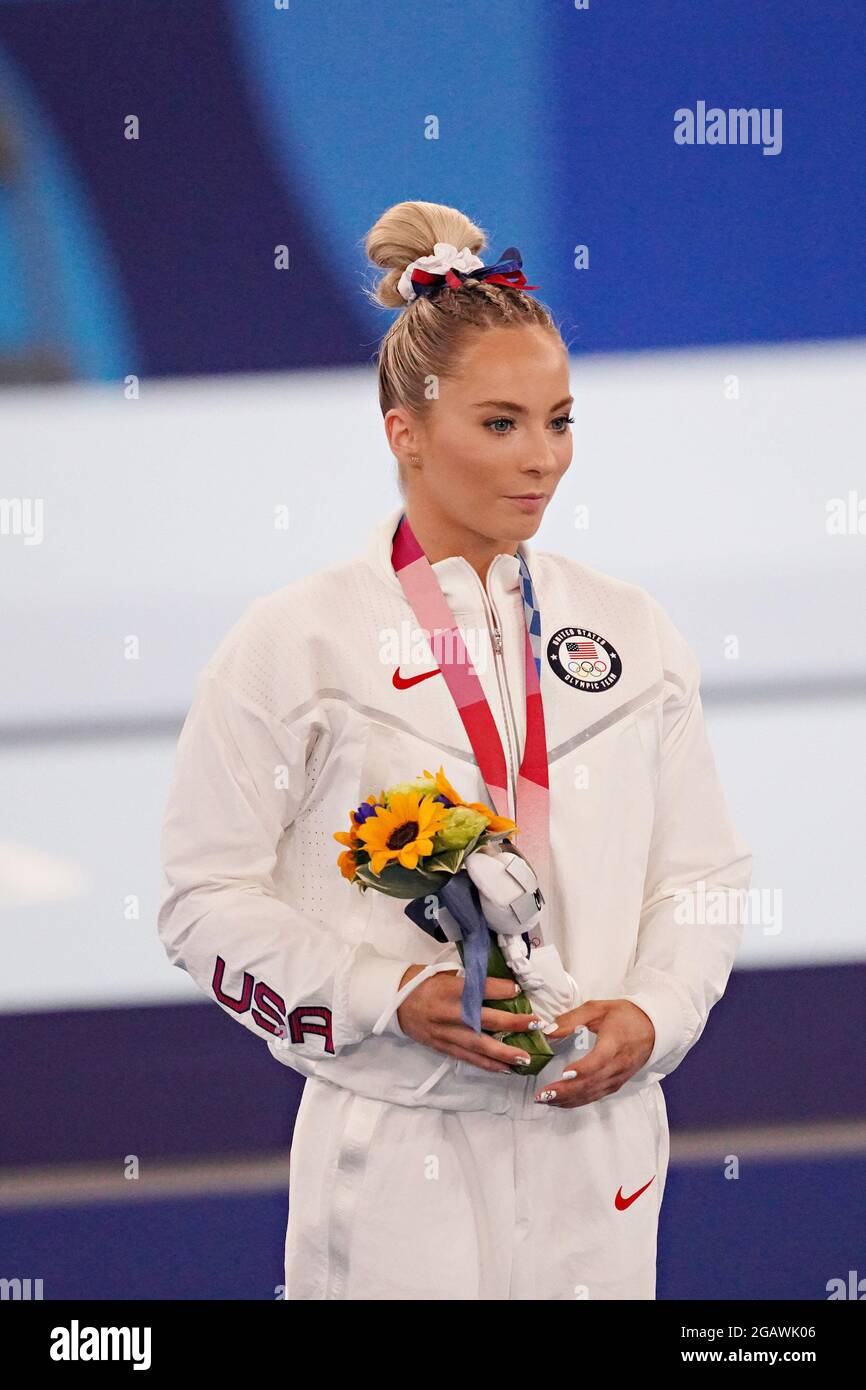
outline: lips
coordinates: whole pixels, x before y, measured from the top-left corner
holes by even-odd
[[[522,514],[540,516],[549,499],[544,495],[522,495],[520,496],[508,496],[503,500],[512,501]]]

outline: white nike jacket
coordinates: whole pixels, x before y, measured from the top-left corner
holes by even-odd
[[[429,1048],[402,1034],[393,1000],[408,964],[459,960],[456,945],[441,946],[404,916],[404,903],[372,890],[362,893],[339,874],[334,831],[349,828],[349,812],[371,793],[440,767],[464,799],[490,802],[458,711],[390,563],[390,540],[403,508],[397,507],[374,530],[364,554],[260,597],[248,607],[202,671],[180,738],[160,847],[165,878],[157,927],[168,956],[231,1016],[267,1043],[275,1058],[298,1071],[387,1102],[540,1117],[547,1109],[532,1098],[588,1040],[554,1044],[557,1055],[538,1078],[487,1072]],[[740,940],[753,857],[731,821],[704,728],[696,657],[663,609],[646,591],[569,558],[519,544],[531,572],[542,621],[541,688],[549,752],[551,859],[545,930],[584,999],[629,998],[648,1014],[656,1031],[652,1055],[626,1087],[652,1086],[676,1067],[701,1034],[712,1006],[723,994]],[[433,566],[472,657],[499,729],[509,768],[510,815],[525,732],[523,612],[517,556],[502,552],[489,565],[486,588],[463,556],[446,557]]]

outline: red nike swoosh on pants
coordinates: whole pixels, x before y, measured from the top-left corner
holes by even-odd
[[[405,689],[432,676],[441,673],[439,668],[408,678],[403,678],[400,674],[399,667],[395,669],[392,679],[393,684],[396,689]]]
[[[621,1185],[615,1199],[615,1205],[618,1210],[625,1210],[649,1187],[654,1179],[654,1175],[648,1182],[629,1197],[624,1197],[622,1193]]]

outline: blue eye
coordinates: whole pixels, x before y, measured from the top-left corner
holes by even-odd
[[[498,417],[485,423],[485,427],[494,433],[503,434],[510,432],[510,428],[515,423],[511,417]],[[563,416],[557,417],[550,423],[563,426],[553,432],[565,433],[567,426],[574,423],[574,416]],[[508,426],[509,428],[502,430],[493,427],[500,425],[500,424]]]

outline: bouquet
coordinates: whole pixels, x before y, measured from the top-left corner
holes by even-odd
[[[479,986],[473,993],[480,996],[484,976],[516,980],[506,958],[507,940],[490,927],[481,910],[478,892],[466,864],[471,855],[490,845],[508,843],[508,836],[518,831],[514,821],[498,815],[483,803],[466,803],[448,781],[441,766],[435,777],[427,770],[415,781],[402,783],[368,796],[350,815],[350,830],[334,832],[334,838],[346,847],[337,859],[341,874],[363,892],[372,889],[409,901],[405,911],[412,921],[439,941],[455,940],[466,974],[462,1009],[463,1021],[478,1032],[481,1003],[509,1014],[533,1013],[533,1006],[523,990],[512,999],[470,1002],[471,984]],[[499,1040],[524,1050],[532,1060],[519,1074],[537,1075],[554,1054],[543,1032],[513,1033],[504,1028],[492,1034]],[[446,936],[438,919],[439,905],[444,903],[456,925]]]

